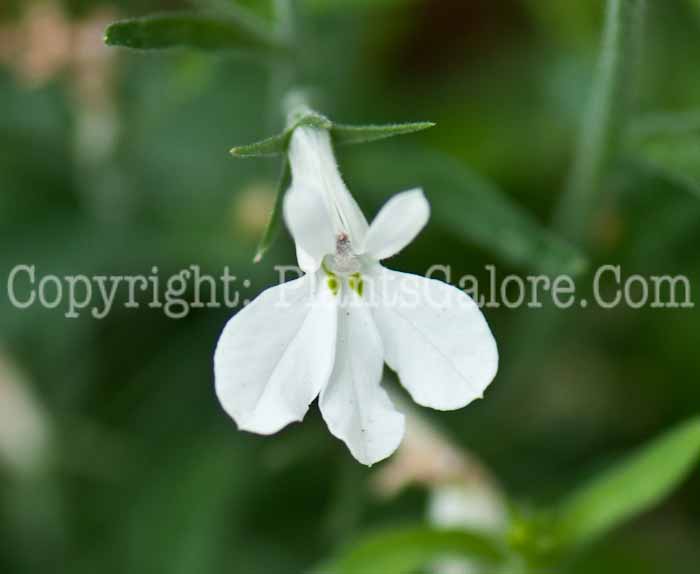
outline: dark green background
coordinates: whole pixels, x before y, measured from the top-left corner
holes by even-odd
[[[294,263],[293,246],[285,231],[261,265],[251,264],[260,230],[240,198],[251,197],[251,186],[273,187],[279,167],[274,159],[233,160],[228,148],[264,138],[280,127],[270,115],[267,66],[233,55],[176,51],[157,53],[118,52],[113,62],[113,95],[119,134],[113,153],[88,166],[76,149],[76,126],[86,109],[73,93],[74,74],[66,68],[31,89],[8,64],[0,70],[0,346],[23,373],[52,425],[51,458],[41,473],[26,477],[0,465],[0,571],[11,573],[293,573],[312,567],[367,529],[424,520],[426,492],[417,486],[388,502],[374,498],[367,485],[375,469],[362,468],[328,432],[314,405],[304,421],[270,438],[240,433],[220,408],[213,391],[212,353],[229,311],[196,309],[184,320],[169,320],[158,310],[118,308],[104,320],[63,318],[63,310],[12,309],[3,283],[17,263],[36,263],[40,274],[138,274],[159,266],[162,277],[194,263],[215,274],[228,264],[235,275],[252,279],[248,297],[275,281],[272,265]],[[546,226],[564,188],[595,64],[602,23],[602,2],[545,0],[306,1],[302,28],[308,65],[303,78],[317,88],[319,109],[340,122],[355,123],[430,120],[439,124],[428,132],[337,150],[346,182],[370,217],[391,194],[410,186],[424,186],[427,196],[450,193],[411,176],[438,149],[499,186]],[[501,371],[483,401],[452,413],[422,412],[490,466],[515,502],[545,505],[631,448],[699,410],[700,326],[696,310],[591,309],[559,311],[555,321],[544,311],[486,310],[500,348]],[[619,263],[625,274],[687,274],[697,289],[700,269],[700,199],[695,186],[621,156],[607,179],[587,252],[592,264]],[[578,556],[574,572],[690,573],[700,561],[700,482],[696,473],[669,501]],[[650,1],[635,114],[700,109],[700,3],[689,0]],[[451,264],[455,273],[485,276],[484,264],[496,264],[500,273],[533,271],[529,265],[516,267],[484,246],[465,241],[453,221],[465,204],[455,195],[452,219],[434,217],[418,241],[390,263],[392,268],[421,273],[434,263]],[[97,6],[111,5],[124,17],[184,7],[176,2],[75,2],[64,3],[72,18],[84,18]],[[700,174],[700,131],[689,130],[681,147],[672,149]],[[0,7],[3,26],[16,26],[27,2],[11,2]],[[578,289],[586,293],[591,276],[581,276]]]

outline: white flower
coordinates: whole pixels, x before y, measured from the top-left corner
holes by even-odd
[[[344,441],[358,461],[370,465],[395,452],[404,435],[404,420],[380,384],[384,361],[397,373],[402,384],[418,404],[441,410],[456,410],[481,397],[497,371],[498,354],[492,334],[476,304],[461,290],[436,280],[387,270],[378,262],[399,252],[421,231],[429,217],[429,206],[421,190],[402,192],[389,200],[370,226],[339,175],[327,130],[300,126],[293,133],[289,154],[293,180],[284,200],[284,217],[296,243],[299,264],[305,276],[269,289],[233,317],[225,327],[215,353],[216,391],[220,402],[242,430],[272,435],[291,422],[302,420],[311,402],[319,395],[320,410],[332,434]]]

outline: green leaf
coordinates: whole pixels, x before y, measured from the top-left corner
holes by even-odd
[[[684,112],[657,114],[651,115],[640,119],[634,123],[629,132],[627,150],[630,157],[635,161],[666,179],[679,185],[695,194],[700,196],[700,111],[693,110]]]
[[[349,144],[366,143],[392,137],[398,135],[402,135],[424,130],[435,126],[434,122],[414,122],[410,123],[359,126],[340,124],[333,124],[331,131],[334,143],[340,145]]]
[[[288,160],[285,157],[282,168],[277,187],[274,205],[262,237],[258,245],[254,259],[255,263],[259,263],[274,241],[278,233],[281,226],[282,212],[282,202],[284,194],[290,183],[291,174]]]
[[[566,273],[576,275],[586,270],[587,260],[583,253],[540,223],[529,213],[501,191],[496,185],[476,174],[461,163],[440,152],[401,146],[397,153],[385,151],[380,155],[368,154],[351,158],[347,165],[352,175],[348,184],[357,189],[370,189],[387,197],[401,190],[419,186],[423,187],[431,204],[433,225],[438,225],[470,244],[477,245],[498,255],[515,266],[550,274]]]
[[[354,126],[334,123],[324,116],[315,112],[307,112],[292,123],[286,130],[279,134],[252,144],[234,147],[230,152],[236,157],[255,157],[285,154],[294,129],[300,126],[309,126],[329,130],[335,144],[350,144],[365,143],[427,129],[435,125],[430,122],[423,122],[381,125]]]
[[[281,133],[252,144],[238,146],[231,149],[230,152],[233,156],[238,158],[271,156],[285,154],[292,134],[297,127],[304,126],[315,127],[321,129],[330,129],[332,124],[328,118],[317,113],[310,111],[297,119],[286,129]]]
[[[424,527],[412,527],[378,533],[366,537],[337,557],[317,569],[317,574],[409,574],[437,559],[446,556],[458,556],[492,566],[503,562],[505,558],[504,551],[498,542],[480,533],[458,530],[441,530]]]
[[[231,155],[238,158],[256,157],[273,156],[285,153],[289,142],[290,134],[285,131],[276,135],[254,143],[235,147],[230,150]]]
[[[203,13],[185,13],[180,12],[152,16],[115,22],[108,27],[105,34],[105,43],[110,46],[119,46],[142,50],[178,47],[186,47],[204,50],[247,50],[268,52],[282,50],[284,46],[283,42],[263,26],[251,19]]]
[[[618,464],[564,501],[557,511],[557,533],[562,543],[566,546],[589,543],[629,519],[653,507],[677,487],[697,462],[700,455],[700,417],[695,417],[665,434]]]

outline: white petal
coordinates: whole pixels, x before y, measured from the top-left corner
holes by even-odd
[[[296,243],[296,252],[298,267],[308,274],[312,274],[316,272],[320,267],[322,259],[315,258],[311,256],[305,251]]]
[[[376,259],[381,260],[393,256],[405,247],[418,235],[429,219],[430,209],[428,202],[421,189],[415,189],[394,195],[382,208],[373,221],[366,236],[364,251]]]
[[[241,429],[262,434],[273,434],[291,422],[301,420],[311,403],[328,380],[334,360],[337,320],[337,299],[321,281],[314,292],[315,280],[310,275],[266,290],[228,322],[219,340],[214,357],[216,393],[223,407]]]
[[[284,215],[286,223],[296,243],[299,266],[307,273],[313,273],[319,269],[324,256],[335,252],[335,234],[329,217],[321,196],[293,186],[287,192],[284,199]]]
[[[376,273],[365,281],[365,292],[372,302],[373,314],[384,345],[386,362],[399,376],[401,382],[418,404],[441,410],[458,409],[479,398],[495,376],[498,365],[498,353],[495,341],[483,315],[473,300],[462,291],[438,280],[392,271],[379,267]]]
[[[335,365],[328,385],[322,390],[319,403],[321,411],[331,433],[345,442],[353,455],[360,463],[370,465],[387,457],[398,448],[404,433],[404,417],[394,407],[380,383],[383,368],[382,345],[370,312],[354,292],[348,292],[343,295],[345,299],[341,307],[338,322],[338,340]]]
[[[369,226],[359,207],[342,180],[333,152],[328,131],[304,126],[294,130],[290,144],[289,155],[294,188],[321,196],[333,224],[334,235],[343,232],[348,234],[353,245],[362,245]]]

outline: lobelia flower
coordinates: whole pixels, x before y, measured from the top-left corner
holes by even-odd
[[[263,434],[274,434],[289,423],[302,420],[311,402],[318,396],[321,413],[331,433],[345,442],[355,459],[370,466],[395,452],[404,435],[404,416],[397,411],[380,383],[384,362],[397,373],[400,381],[417,404],[440,410],[455,410],[480,397],[497,372],[498,356],[495,340],[477,305],[464,292],[437,280],[388,270],[379,263],[408,245],[429,220],[429,205],[421,189],[407,191],[394,196],[384,205],[370,226],[342,180],[335,161],[328,131],[319,128],[299,127],[292,134],[289,153],[293,182],[284,199],[284,217],[296,244],[298,264],[305,274],[295,280],[267,289],[228,322],[218,342],[214,358],[216,391],[221,404],[242,430]]]

